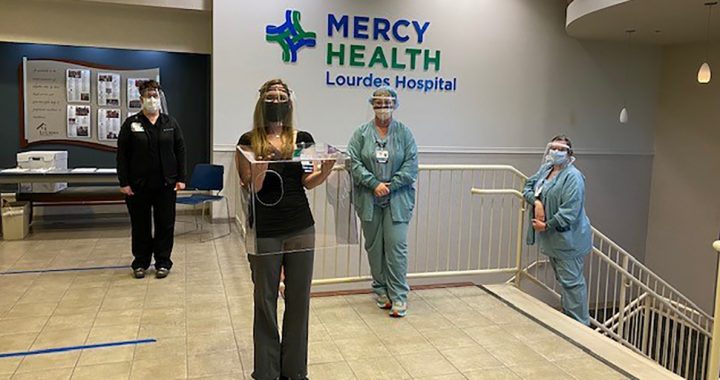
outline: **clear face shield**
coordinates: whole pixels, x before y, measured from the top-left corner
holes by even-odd
[[[292,127],[293,123],[293,105],[295,102],[291,91],[282,85],[278,84],[269,87],[266,92],[260,95],[263,102],[262,107],[263,118],[268,129],[272,129],[271,133],[274,132],[279,132],[285,127]]]
[[[162,89],[158,89],[159,98],[160,100],[161,112],[166,114],[170,114],[170,112],[168,106],[166,97],[164,92]]]
[[[370,107],[367,108],[366,115],[366,120],[376,120],[382,122],[386,122],[392,118],[396,108],[396,98],[388,94],[380,94],[371,96],[368,102]]]
[[[302,141],[292,129],[289,138],[281,127],[292,127],[292,116],[287,112],[294,103],[290,94],[282,85],[278,90],[274,86],[260,96],[262,116],[266,126],[262,131],[254,130],[250,144],[237,146],[237,163],[242,189],[241,206],[244,216],[246,252],[252,255],[263,255],[299,252],[332,250],[343,244],[357,240],[357,228],[348,227],[355,218],[351,204],[352,178],[349,173],[349,158],[332,145],[321,142]]]
[[[541,163],[541,168],[545,167],[546,172],[541,177],[535,184],[534,189],[534,195],[537,199],[540,196],[547,181],[546,177],[555,166],[565,167],[566,166],[573,163],[575,159],[572,155],[572,148],[563,141],[555,141],[547,144]]]
[[[563,141],[555,141],[547,144],[542,160],[541,165],[550,164],[557,166],[565,166],[574,162],[575,160],[574,156],[572,156],[573,151],[572,148]]]

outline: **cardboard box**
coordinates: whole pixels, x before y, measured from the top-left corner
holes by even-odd
[[[67,170],[68,155],[67,151],[29,151],[17,154],[17,167],[25,169],[60,170]],[[20,186],[20,192],[45,193],[55,193],[63,190],[67,188],[67,183],[25,183]]]

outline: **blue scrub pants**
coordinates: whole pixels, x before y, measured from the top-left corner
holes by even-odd
[[[556,279],[561,286],[561,305],[565,314],[586,325],[590,324],[587,286],[584,276],[584,256],[566,259],[549,257],[550,262],[555,274]]]
[[[407,239],[409,222],[393,222],[390,206],[384,207],[374,206],[373,220],[369,222],[363,221],[362,225],[365,241],[365,248],[367,252],[373,280],[372,287],[374,292],[378,295],[387,295],[393,303],[401,302],[406,303],[409,290],[407,279],[408,257],[408,248]]]

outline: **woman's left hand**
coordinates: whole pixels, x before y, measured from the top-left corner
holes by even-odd
[[[329,174],[336,163],[335,160],[323,160],[321,164],[321,172],[324,174]]]
[[[547,226],[546,223],[537,219],[533,219],[532,221],[533,229],[536,231],[540,232],[545,231],[547,230]]]

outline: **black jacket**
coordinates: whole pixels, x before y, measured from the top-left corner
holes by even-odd
[[[143,187],[152,180],[160,179],[151,177],[161,175],[165,183],[173,185],[177,182],[186,182],[186,151],[182,132],[176,120],[169,115],[161,114],[158,118],[155,125],[152,125],[142,112],[127,118],[121,128],[117,144],[117,170],[120,186]]]

